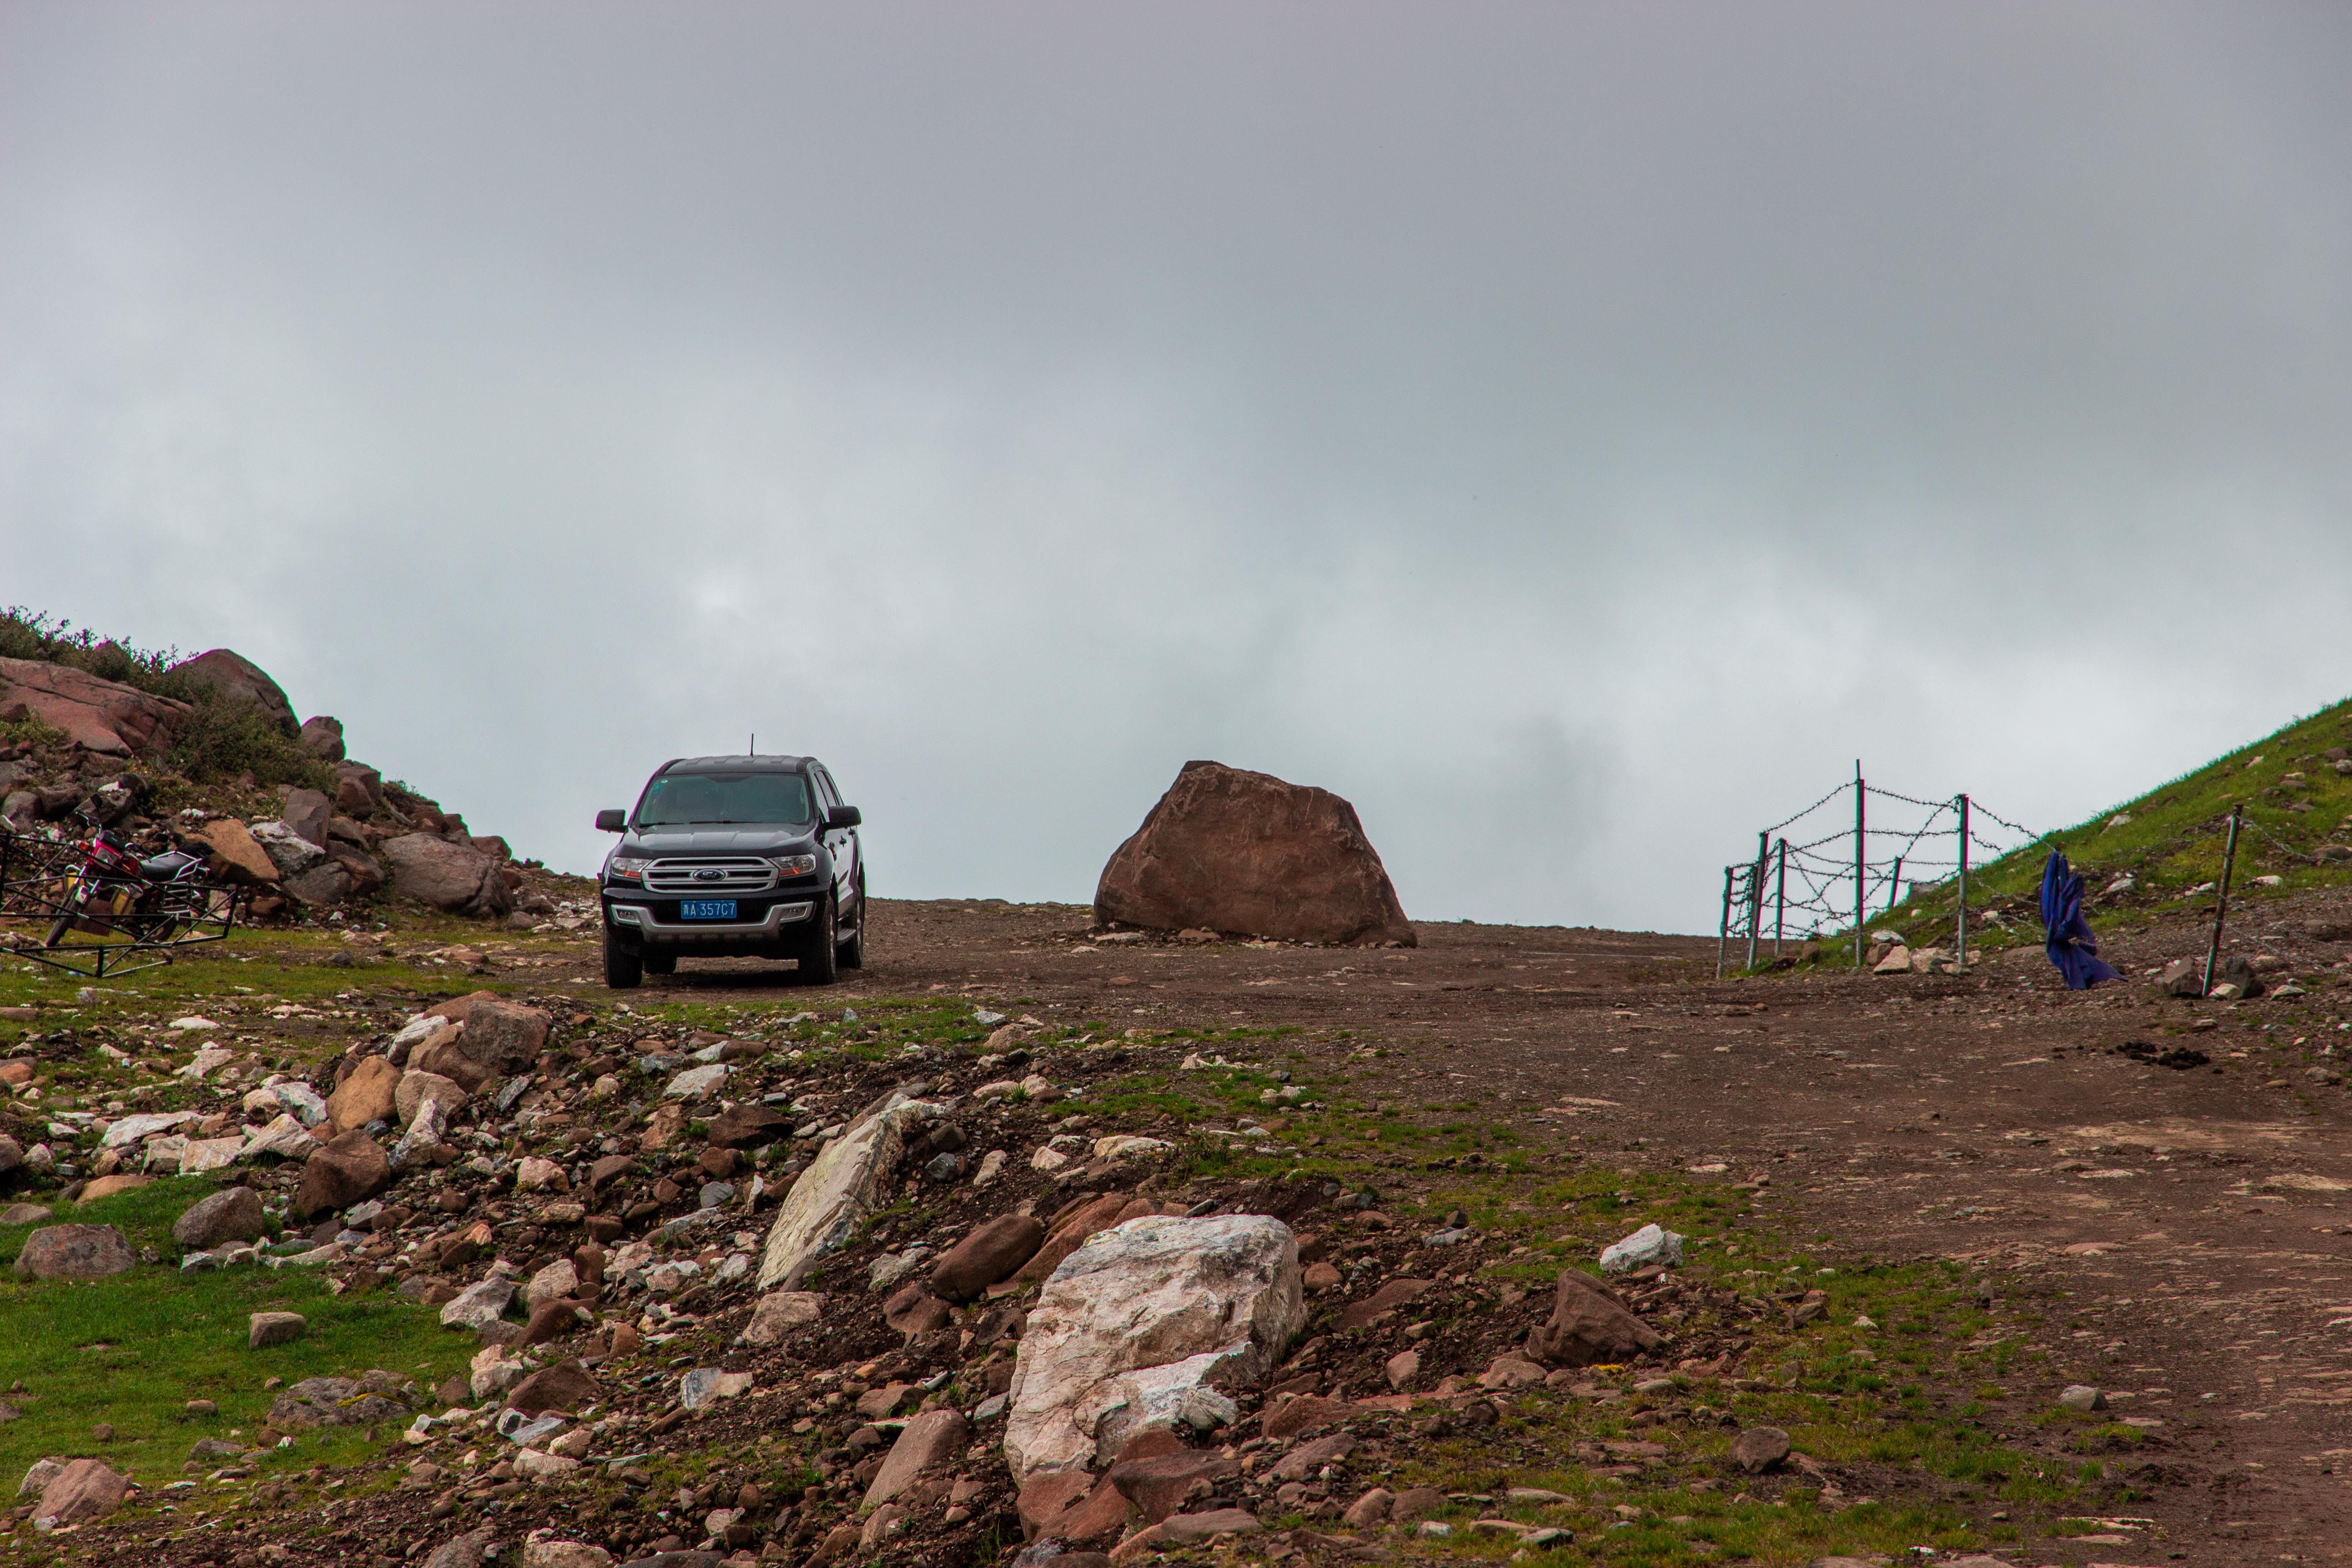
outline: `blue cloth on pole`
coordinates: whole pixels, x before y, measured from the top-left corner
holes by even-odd
[[[2053,850],[2046,864],[2041,896],[2041,912],[2047,934],[2046,950],[2051,962],[2059,969],[2069,989],[2086,989],[2103,980],[2120,980],[2121,973],[2097,957],[2097,940],[2082,914],[2084,886],[2082,877],[2073,873],[2062,851]]]

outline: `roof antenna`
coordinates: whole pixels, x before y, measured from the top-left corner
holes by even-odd
[[[756,757],[756,731],[751,733],[750,755]]]

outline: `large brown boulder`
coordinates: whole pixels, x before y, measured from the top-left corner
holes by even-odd
[[[392,869],[394,891],[446,911],[487,918],[501,917],[511,911],[514,899],[498,861],[477,849],[429,834],[407,834],[386,841],[381,848]]]
[[[22,703],[27,714],[65,733],[74,744],[101,754],[119,756],[159,750],[169,742],[179,720],[191,710],[188,704],[159,697],[71,667],[37,660],[0,658],[0,707]]]
[[[1529,1331],[1527,1350],[1540,1363],[1571,1367],[1628,1361],[1642,1352],[1658,1349],[1664,1342],[1662,1337],[1633,1315],[1606,1286],[1580,1270],[1570,1268],[1559,1276],[1552,1311],[1548,1321]]]
[[[1098,921],[1161,929],[1202,928],[1222,932],[1327,944],[1416,943],[1379,856],[1348,802],[1330,792],[1204,761],[1189,762],[1134,836],[1116,851],[1101,875],[1094,904]]]
[[[292,1211],[300,1220],[347,1207],[380,1194],[392,1184],[389,1158],[382,1148],[362,1131],[345,1131],[318,1147],[306,1161]]]
[[[173,1233],[175,1240],[190,1249],[206,1249],[226,1241],[255,1240],[265,1235],[266,1215],[259,1196],[253,1189],[240,1185],[225,1188],[202,1199],[182,1214],[174,1223]]]
[[[262,668],[230,649],[221,648],[208,651],[173,666],[169,673],[184,676],[193,685],[209,687],[216,696],[251,704],[287,736],[299,735],[299,727],[289,701],[276,682]]]

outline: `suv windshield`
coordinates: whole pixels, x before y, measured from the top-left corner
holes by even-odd
[[[807,778],[798,773],[762,771],[730,773],[680,773],[659,776],[651,782],[636,809],[636,826],[722,824],[798,825],[814,820]]]

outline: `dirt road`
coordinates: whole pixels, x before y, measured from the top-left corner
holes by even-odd
[[[2318,1561],[2352,1559],[2352,1102],[2323,1076],[2352,1047],[2347,950],[2295,934],[2347,909],[2273,903],[2247,923],[2232,950],[2275,955],[2305,994],[2229,1005],[2160,999],[2137,976],[2143,967],[2202,947],[2186,926],[2109,943],[2131,984],[2069,994],[2037,950],[1992,960],[1967,978],[1832,976],[1714,984],[1709,940],[1571,929],[1424,924],[1418,949],[1355,951],[1091,941],[1084,908],[971,902],[877,903],[871,969],[845,977],[838,996],[963,993],[1115,1026],[1297,1024],[1307,1050],[1340,1058],[1369,1040],[1395,1048],[1375,1062],[1350,1061],[1358,1084],[1423,1105],[1467,1102],[1580,1142],[1625,1165],[1727,1167],[1721,1180],[1769,1177],[1760,1202],[1857,1256],[1960,1258],[1979,1268],[1990,1289],[2049,1304],[2031,1331],[2049,1357],[1989,1405],[1987,1425],[2025,1434],[2066,1383],[2096,1384],[2143,1433],[2168,1483],[2137,1510],[2161,1526],[2162,1548],[2134,1526],[2042,1550],[2045,1563]],[[646,994],[784,995],[774,966],[714,962],[647,984]],[[2155,1066],[2116,1049],[2136,1041],[2202,1050],[2210,1063],[2184,1070]]]

